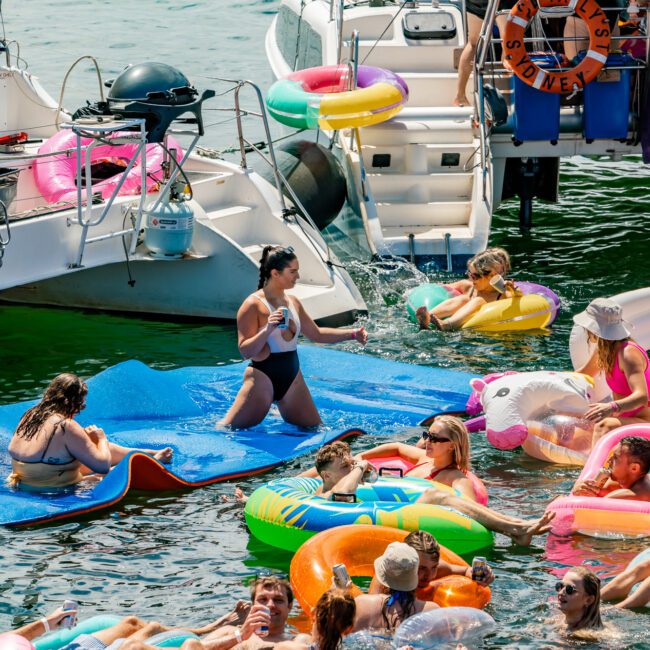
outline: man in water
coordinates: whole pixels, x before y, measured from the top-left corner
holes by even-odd
[[[316,492],[316,495],[329,499],[343,501],[348,500],[353,501],[356,490],[370,467],[369,461],[365,460],[357,461],[353,459],[349,445],[345,442],[337,441],[321,447],[316,456],[315,463],[315,472],[319,475],[323,482]],[[314,471],[310,470],[302,474],[302,476],[313,476]]]
[[[251,586],[251,603],[247,606],[248,612],[237,612],[242,622],[240,626],[232,625],[224,625],[200,639],[188,639],[183,644],[180,650],[229,650],[234,647],[238,650],[260,650],[264,648],[272,648],[274,644],[295,638],[284,629],[293,603],[293,595],[289,582],[274,576],[260,577]],[[120,646],[120,650],[157,650],[145,641],[129,638]],[[261,636],[257,633],[263,628],[267,628],[268,634]]]
[[[645,501],[650,501],[650,440],[637,436],[626,436],[614,447],[610,462],[611,475],[603,487],[592,480],[581,481],[576,484],[572,493],[579,496],[599,496],[608,498],[631,499]]]

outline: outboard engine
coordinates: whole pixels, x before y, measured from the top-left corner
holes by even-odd
[[[204,135],[201,108],[202,102],[214,96],[215,92],[211,90],[204,91],[198,100],[198,92],[183,73],[168,64],[151,62],[128,66],[110,85],[110,90],[107,100],[111,114],[127,119],[132,118],[142,118],[146,120],[147,140],[151,143],[161,142],[171,122],[184,113],[193,113],[198,127],[199,135]]]

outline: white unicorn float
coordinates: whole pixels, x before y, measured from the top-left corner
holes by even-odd
[[[582,418],[591,400],[594,384],[591,378],[581,373],[571,372],[538,371],[501,373],[471,380],[470,384],[475,392],[468,403],[468,413],[477,412],[481,407],[486,415],[468,422],[471,431],[485,429],[489,443],[498,449],[507,450],[522,446],[525,452],[531,456],[549,462],[574,465],[584,465],[592,446],[592,423]]]

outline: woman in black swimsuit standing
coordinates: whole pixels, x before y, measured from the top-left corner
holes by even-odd
[[[237,314],[238,343],[241,356],[252,361],[244,372],[244,382],[233,404],[220,424],[240,428],[253,427],[265,418],[273,402],[277,402],[280,413],[284,420],[297,426],[310,427],[320,424],[321,420],[300,370],[297,349],[297,340],[300,332],[313,341],[319,343],[336,343],[353,339],[364,345],[368,339],[364,327],[353,329],[339,329],[318,327],[306,312],[298,299],[285,293],[294,287],[299,278],[299,264],[293,249],[279,246],[265,246],[260,264],[260,280],[258,290],[245,299]]]
[[[27,410],[21,419],[10,442],[8,451],[12,458],[13,471],[8,480],[9,484],[37,488],[53,488],[74,485],[91,473],[105,474],[131,451],[139,451],[150,455],[163,464],[171,461],[172,449],[168,447],[161,450],[127,448],[108,442],[103,430],[93,424],[84,428],[73,419],[85,406],[88,385],[74,374],[64,373],[51,381],[39,403]]]

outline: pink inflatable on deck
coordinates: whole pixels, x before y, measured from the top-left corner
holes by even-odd
[[[15,633],[10,632],[0,634],[0,650],[34,650],[32,643],[25,638]]]
[[[43,197],[50,203],[65,202],[77,203],[76,175],[77,171],[77,155],[74,151],[70,153],[34,159],[33,170],[36,184]],[[110,163],[118,167],[126,168],[137,149],[137,143],[115,145],[100,145],[91,150],[91,164]],[[147,192],[155,191],[162,179],[162,163],[164,159],[164,149],[158,144],[146,144]],[[59,132],[47,140],[39,149],[39,154],[46,154],[76,148],[77,142],[76,134],[66,129]],[[139,156],[120,189],[119,195],[137,195],[141,193],[141,161]],[[93,192],[101,192],[102,198],[109,199],[122,177],[119,171],[114,176],[93,183]],[[176,150],[176,157],[179,161],[183,155],[179,144],[172,138],[168,136],[167,147]],[[81,137],[81,146],[88,146],[94,139]],[[120,132],[108,135],[108,139],[128,135],[128,133]],[[85,150],[82,150],[82,165],[85,164]],[[82,191],[82,199],[86,195]]]
[[[635,538],[650,537],[650,502],[631,499],[616,499],[600,497],[571,496],[555,499],[546,510],[556,512],[552,532],[559,535],[568,535],[576,533],[597,537],[612,538]],[[593,479],[601,468],[605,466],[615,446],[626,436],[639,436],[650,440],[650,424],[633,424],[619,428],[600,439],[592,451],[577,481]]]
[[[383,470],[382,474],[386,475],[390,475],[401,471],[401,476],[406,476],[410,470],[414,467],[414,464],[408,460],[400,456],[395,456],[391,457],[385,457],[368,459],[376,469]],[[483,482],[475,474],[470,471],[465,474],[471,483],[477,498],[477,502],[482,505],[487,505],[488,501],[488,495],[487,490]]]

